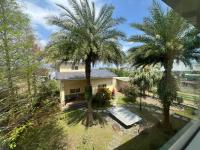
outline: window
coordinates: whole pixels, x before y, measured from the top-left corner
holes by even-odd
[[[72,66],[72,70],[78,70],[78,66]]]
[[[75,70],[78,70],[78,66],[75,66]]]
[[[80,93],[80,88],[76,88],[78,89],[70,89],[70,94],[73,94]]]
[[[99,83],[98,88],[106,88],[106,84],[100,84]]]

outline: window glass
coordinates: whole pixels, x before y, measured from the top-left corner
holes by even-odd
[[[78,89],[70,89],[70,94],[79,93],[80,93],[80,88],[76,88]]]
[[[70,89],[70,93],[72,94],[76,92],[76,90],[74,89]]]
[[[98,88],[106,88],[106,84],[100,84],[99,83]]]
[[[77,67],[76,65],[74,70],[78,70],[78,65]]]
[[[72,70],[78,70],[78,66],[72,66]]]

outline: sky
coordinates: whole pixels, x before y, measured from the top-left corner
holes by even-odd
[[[70,0],[18,0],[22,6],[22,10],[30,17],[32,27],[37,38],[42,47],[46,46],[50,39],[51,34],[57,31],[59,29],[55,26],[49,25],[47,21],[47,18],[51,16],[57,16],[59,15],[61,11],[59,7],[55,4],[61,4],[69,8],[70,8],[69,2],[68,1]],[[100,9],[102,5],[106,4],[110,4],[114,6],[115,8],[113,16],[114,18],[118,17],[122,17],[127,20],[122,24],[118,26],[118,29],[126,34],[127,38],[133,35],[141,34],[141,32],[137,30],[130,27],[131,22],[132,23],[141,23],[143,20],[143,18],[149,16],[149,10],[152,5],[153,0],[89,0],[91,3],[91,1],[95,2],[98,11]],[[131,46],[134,46],[134,44],[129,42],[121,41],[123,51],[127,51]],[[169,8],[166,4],[161,1],[163,0],[156,0],[159,1],[162,7],[166,10]],[[181,65],[177,66],[178,65],[174,66],[179,69],[184,67],[182,63]]]
[[[18,0],[21,2],[23,11],[28,15],[31,21],[32,26],[41,45],[44,47],[48,42],[51,34],[57,30],[58,30],[58,28],[47,23],[47,17],[52,16],[58,16],[61,11],[59,7],[55,5],[57,4],[61,4],[69,8],[70,8],[70,6],[68,2],[70,0]],[[100,9],[102,5],[106,4],[110,4],[114,6],[115,10],[113,16],[114,18],[118,17],[122,17],[127,20],[122,24],[118,26],[119,30],[124,32],[129,38],[131,35],[140,33],[140,32],[130,27],[131,22],[132,23],[139,23],[143,21],[143,18],[149,15],[149,8],[150,8],[152,4],[152,0],[88,0],[95,2],[98,10]],[[121,42],[123,47],[123,50],[126,50],[132,46],[130,43],[126,42]],[[165,8],[168,7],[160,0],[161,5]]]

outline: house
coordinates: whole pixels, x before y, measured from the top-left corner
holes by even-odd
[[[60,84],[60,98],[62,106],[65,106],[66,102],[74,100],[83,96],[86,85],[85,71],[85,67],[84,63],[80,63],[77,65],[73,65],[73,62],[69,62],[65,63],[62,63],[59,68],[59,72],[56,72],[56,79],[59,80]],[[98,88],[107,88],[111,91],[115,90],[116,81],[115,77],[117,77],[115,74],[107,70],[93,69],[91,71],[91,81],[93,94],[95,94],[97,92]]]

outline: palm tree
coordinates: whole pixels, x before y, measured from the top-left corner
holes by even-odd
[[[141,68],[140,69],[135,71],[131,76],[132,77],[131,82],[131,84],[135,85],[139,88],[140,94],[140,110],[142,110],[142,105],[141,100],[142,102],[142,97],[145,97],[146,95],[146,91],[150,91],[152,87],[156,84],[158,76],[159,73],[155,69],[150,66],[145,66],[147,67]]]
[[[145,18],[142,24],[135,23],[130,26],[140,30],[145,34],[141,35],[135,35],[130,38],[130,42],[139,42],[144,44],[134,47],[129,50],[131,60],[133,65],[137,67],[142,66],[159,64],[164,67],[164,72],[161,80],[158,85],[158,94],[160,98],[163,105],[163,116],[164,114],[163,122],[164,127],[170,127],[169,111],[171,103],[176,97],[177,85],[175,80],[172,74],[172,70],[174,61],[178,62],[182,61],[185,65],[192,66],[192,61],[200,61],[200,57],[199,49],[195,46],[200,46],[195,42],[191,42],[195,39],[198,38],[197,35],[192,31],[196,30],[193,28],[182,18],[172,10],[168,10],[167,12],[164,12],[159,4],[154,1],[153,6],[151,10],[151,16]]]
[[[54,34],[51,41],[49,45],[50,52],[52,56],[63,61],[71,60],[75,63],[82,61],[85,63],[85,71],[87,86],[85,89],[85,97],[88,104],[88,108],[86,114],[85,120],[82,122],[87,126],[92,126],[93,122],[93,116],[91,102],[92,104],[92,98],[91,73],[91,65],[96,63],[100,61],[108,63],[114,63],[116,64],[121,62],[124,55],[122,51],[119,43],[119,39],[124,37],[124,34],[116,29],[116,26],[125,20],[122,18],[113,19],[112,17],[114,9],[114,7],[109,5],[105,5],[101,8],[98,14],[96,10],[95,3],[89,3],[88,0],[82,0],[78,2],[77,0],[69,0],[72,10],[62,5],[57,4],[64,12],[58,17],[51,17],[48,19],[51,24],[60,27],[60,31]]]

